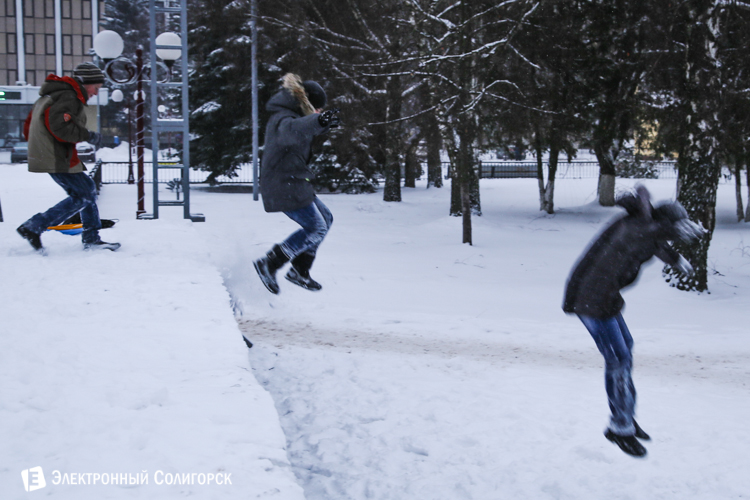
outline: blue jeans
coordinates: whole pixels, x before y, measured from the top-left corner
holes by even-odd
[[[25,227],[38,234],[46,231],[48,227],[58,225],[80,211],[83,226],[82,239],[84,243],[93,243],[100,240],[98,232],[102,227],[96,202],[97,196],[95,182],[86,174],[81,172],[72,174],[66,174],[50,173],[51,178],[66,191],[69,196],[45,212],[37,214],[24,223]]]
[[[292,234],[285,240],[280,245],[283,251],[290,260],[303,253],[311,254],[314,257],[319,246],[325,237],[333,222],[333,217],[329,209],[316,197],[313,203],[303,208],[283,213],[299,224],[302,228]]]
[[[633,339],[620,313],[614,317],[602,319],[579,315],[579,317],[593,338],[598,348],[605,360],[605,384],[611,413],[610,428],[615,434],[624,435],[631,435],[635,434],[634,419],[636,396],[636,391],[631,376]]]

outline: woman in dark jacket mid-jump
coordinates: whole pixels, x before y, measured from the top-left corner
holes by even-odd
[[[675,240],[689,242],[699,238],[705,232],[702,228],[689,220],[685,209],[677,202],[652,207],[649,193],[645,187],[638,186],[634,194],[630,193],[618,199],[617,204],[626,210],[627,214],[614,222],[594,241],[575,266],[567,283],[563,308],[564,312],[576,314],[587,328],[605,359],[605,384],[612,416],[604,437],[616,444],[625,452],[634,456],[645,456],[646,450],[637,439],[650,439],[634,420],[636,393],[631,377],[633,340],[621,314],[624,303],[620,290],[632,284],[637,278],[642,264],[655,256],[684,274],[693,274],[692,266],[669,243]]]
[[[315,138],[338,126],[340,122],[336,109],[323,112],[327,99],[325,92],[319,84],[313,81],[302,82],[299,76],[289,73],[283,77],[283,88],[270,99],[265,108],[272,113],[266,128],[264,153],[261,164],[260,192],[266,212],[282,212],[300,225],[301,229],[295,232],[280,244],[276,244],[264,257],[255,261],[254,266],[264,285],[271,293],[278,294],[279,288],[275,274],[286,262],[291,261],[292,266],[286,276],[287,280],[308,290],[316,291],[322,288],[320,284],[311,278],[309,273],[319,246],[328,232],[333,220],[331,212],[318,198],[310,182],[315,177],[309,166],[314,158],[312,148]]]

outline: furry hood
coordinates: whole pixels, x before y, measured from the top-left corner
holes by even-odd
[[[287,73],[283,78],[282,87],[290,93],[295,99],[298,102],[303,115],[306,116],[315,113],[315,110],[309,100],[301,79],[298,75],[291,73]]]

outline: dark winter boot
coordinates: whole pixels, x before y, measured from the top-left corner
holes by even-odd
[[[646,441],[650,441],[651,439],[649,435],[640,427],[636,421],[634,421],[635,431],[635,437],[642,440]]]
[[[18,234],[23,238],[27,240],[36,251],[40,251],[44,249],[41,242],[40,235],[34,232],[23,225],[22,225],[17,228]]]
[[[311,278],[309,272],[316,256],[308,253],[304,253],[299,255],[292,260],[292,267],[288,272],[285,277],[288,281],[308,290],[314,291],[318,291],[322,289],[322,285]]]
[[[608,440],[618,445],[623,452],[635,457],[643,457],[647,454],[647,450],[640,443],[634,435],[628,436],[624,436],[616,434],[608,428],[604,435]]]
[[[254,267],[265,287],[273,294],[278,294],[280,290],[275,275],[277,270],[283,266],[289,259],[283,252],[279,245],[275,245],[263,258],[257,260],[253,262]]]
[[[100,240],[95,242],[89,243],[84,243],[84,249],[87,250],[104,250],[104,249],[108,250],[115,251],[120,248],[121,245],[118,243],[110,243]]]

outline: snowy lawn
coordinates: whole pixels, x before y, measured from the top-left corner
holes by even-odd
[[[601,436],[608,418],[601,357],[582,324],[561,311],[562,292],[569,270],[588,243],[619,210],[595,205],[595,180],[564,180],[556,184],[556,216],[539,213],[535,179],[482,180],[483,217],[474,218],[474,246],[461,245],[460,219],[447,216],[449,189],[403,189],[403,203],[383,203],[382,194],[322,196],[336,219],[312,272],[325,288],[313,294],[280,279],[281,295],[269,295],[256,276],[251,263],[298,226],[280,214],[264,214],[261,203],[232,187],[192,189],[193,212],[205,213],[207,222],[194,225],[181,220],[181,208],[162,208],[162,221],[135,221],[135,187],[105,186],[100,203],[102,216],[122,219],[102,236],[124,243],[119,253],[83,254],[75,237],[45,235],[49,256],[39,258],[14,232],[18,222],[61,198],[61,189],[43,176],[22,173],[23,167],[1,167],[0,196],[6,221],[0,225],[0,273],[3,277],[0,359],[1,401],[0,498],[25,498],[19,471],[39,465],[47,471],[150,473],[150,485],[133,488],[52,485],[43,490],[55,498],[235,498],[302,498],[300,489],[290,481],[289,461],[307,500],[411,499],[452,500],[584,499],[724,499],[749,497],[750,341],[746,314],[750,288],[750,225],[734,223],[733,185],[721,184],[717,228],[711,248],[711,294],[688,294],[665,285],[657,262],[645,268],[637,285],[626,293],[625,317],[636,341],[634,381],[639,392],[639,422],[654,438],[643,461],[627,456]],[[155,486],[152,475],[156,472],[232,472],[233,486]],[[242,329],[256,346],[247,352],[232,321],[227,292],[212,265],[220,269]],[[674,181],[645,180],[657,200],[674,197]],[[273,397],[286,437],[287,457],[271,402],[248,375],[252,371]],[[618,180],[621,189],[635,181]]]
[[[42,239],[49,255],[39,255],[14,232],[20,223],[64,198],[64,191],[46,175],[26,173],[26,165],[0,165],[0,196],[5,222],[0,223],[0,438],[0,499],[22,499],[36,496],[60,499],[199,498],[203,499],[254,498],[303,499],[303,493],[290,470],[283,436],[272,400],[253,377],[222,278],[209,259],[209,250],[191,223],[181,220],[135,221],[134,186],[104,186],[100,203],[102,217],[121,219],[114,228],[101,231],[104,240],[122,242],[120,251],[83,252],[79,237],[46,232]],[[41,466],[47,486],[35,492],[25,492],[21,471]],[[139,484],[144,473],[148,484]]]
[[[308,500],[411,499],[716,499],[750,497],[750,428],[746,425],[750,409],[750,332],[747,327],[747,306],[750,295],[750,225],[734,223],[733,184],[721,184],[717,228],[711,248],[711,294],[690,294],[669,287],[661,277],[661,264],[646,266],[637,285],[626,293],[625,317],[636,341],[634,381],[639,392],[639,422],[653,437],[646,460],[632,459],[602,437],[608,418],[601,357],[580,321],[561,312],[563,287],[571,267],[592,238],[621,210],[595,204],[595,179],[559,181],[556,191],[557,215],[539,213],[535,179],[482,180],[482,217],[474,218],[474,246],[461,245],[461,220],[447,216],[449,189],[403,189],[403,203],[383,203],[382,194],[321,196],[336,219],[311,274],[325,286],[319,294],[297,288],[280,277],[281,295],[273,296],[262,287],[250,263],[297,227],[282,214],[266,214],[250,194],[220,195],[207,188],[192,191],[194,211],[206,213],[207,223],[196,227],[212,245],[212,258],[222,270],[246,335],[257,344],[248,354],[256,375],[274,397],[287,438],[290,460]],[[646,180],[656,200],[674,198],[674,180]],[[618,180],[618,188],[631,187],[636,181]]]

